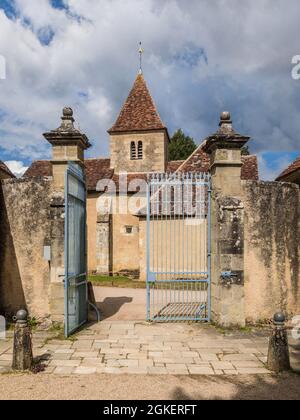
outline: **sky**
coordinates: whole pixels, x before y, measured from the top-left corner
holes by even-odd
[[[109,156],[109,140],[107,132],[115,120],[131,88],[139,68],[138,42],[142,41],[145,52],[143,58],[143,72],[162,119],[172,134],[177,128],[194,137],[197,144],[217,130],[220,112],[226,110],[231,112],[235,129],[251,137],[250,150],[258,155],[261,179],[272,180],[292,161],[300,154],[300,80],[292,79],[292,58],[300,53],[300,2],[296,0],[56,0],[0,0],[0,160],[5,161],[14,172],[20,175],[33,160],[50,158],[51,150],[42,133],[59,127],[62,107],[69,106],[73,108],[77,126],[88,136],[93,145],[87,157]]]

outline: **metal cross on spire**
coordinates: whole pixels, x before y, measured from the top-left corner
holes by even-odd
[[[142,58],[144,51],[143,47],[142,46],[142,42],[140,42],[139,45],[140,46],[139,49],[140,61],[140,65],[139,74],[142,74],[143,73],[142,66]]]

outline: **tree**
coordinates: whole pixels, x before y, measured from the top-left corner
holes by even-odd
[[[185,135],[181,129],[178,129],[173,135],[170,140],[169,147],[169,160],[185,160],[194,152],[197,147],[195,143],[193,138],[190,137]]]

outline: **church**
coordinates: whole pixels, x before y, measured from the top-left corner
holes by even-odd
[[[89,273],[117,275],[124,275],[145,280],[146,276],[146,221],[145,214],[128,211],[128,207],[122,211],[122,206],[118,205],[123,198],[129,198],[138,193],[140,197],[140,207],[144,207],[146,200],[146,190],[136,188],[135,180],[147,180],[147,175],[151,173],[173,173],[208,172],[210,165],[210,160],[204,149],[205,139],[186,161],[169,161],[168,148],[170,140],[168,129],[161,119],[142,72],[140,71],[114,125],[108,131],[110,146],[110,156],[106,158],[94,158],[84,160],[87,190],[87,225],[88,247],[88,269]],[[241,176],[243,180],[253,181],[258,180],[258,164],[256,155],[242,156],[242,167]],[[40,160],[33,163],[24,175],[25,178],[42,177],[52,177],[52,161]],[[99,210],[99,199],[107,191],[102,187],[110,181],[115,185],[114,196],[111,200],[110,207],[107,211]],[[70,116],[63,116],[73,121],[73,111]],[[124,173],[126,173],[126,188],[124,189]],[[113,207],[119,210],[112,211]]]

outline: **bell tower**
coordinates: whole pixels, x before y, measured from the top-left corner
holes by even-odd
[[[129,95],[121,110],[120,114],[112,128],[108,132],[110,136],[111,167],[116,173],[125,172],[133,173],[142,172],[165,172],[168,160],[168,150],[169,136],[167,128],[162,122],[148,88],[141,69],[140,69]]]

